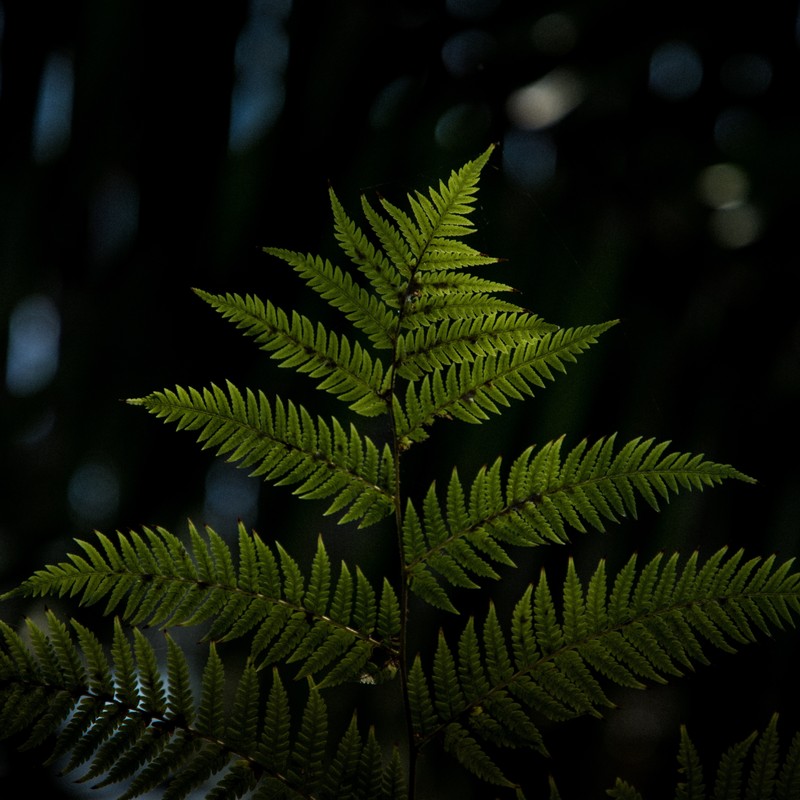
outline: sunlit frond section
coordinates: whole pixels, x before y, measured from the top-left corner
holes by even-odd
[[[294,268],[307,284],[334,307],[340,310],[354,326],[365,333],[376,348],[390,348],[396,324],[395,313],[384,301],[355,282],[349,272],[345,271],[320,257],[279,248],[266,247],[263,252],[281,259]]]
[[[426,428],[438,418],[455,418],[468,423],[480,423],[489,419],[489,414],[502,414],[502,408],[510,406],[510,401],[533,396],[535,388],[545,388],[546,382],[555,380],[554,372],[566,373],[566,364],[575,362],[578,356],[597,342],[597,338],[617,322],[612,321],[596,325],[531,334],[521,343],[500,349],[487,356],[478,356],[426,374],[422,380],[408,383],[403,404],[398,398],[395,407],[398,435],[412,441],[426,438]]]
[[[405,280],[398,268],[382,250],[374,245],[357,224],[348,216],[334,191],[330,188],[329,193],[334,219],[336,238],[341,248],[351,261],[369,280],[375,291],[387,306],[397,308],[402,304]]]
[[[319,323],[315,326],[308,318],[295,312],[288,315],[269,301],[264,302],[250,294],[244,297],[234,294],[216,295],[195,289],[197,294],[247,335],[253,337],[258,345],[285,368],[290,368],[316,379],[322,378],[317,387],[335,395],[348,404],[353,411],[366,416],[375,416],[386,412],[387,406],[385,398],[389,385],[387,370],[380,359],[372,356],[358,342],[351,344],[347,337],[328,331]]]
[[[199,431],[198,438],[204,449],[212,448],[239,467],[252,469],[250,474],[279,485],[299,484],[293,493],[302,499],[323,499],[335,496],[325,514],[341,514],[339,522],[357,521],[362,528],[381,519],[393,511],[394,472],[392,452],[385,445],[382,451],[367,437],[361,436],[352,424],[348,433],[335,417],[329,425],[320,417],[315,421],[304,407],[277,398],[272,404],[263,393],[247,389],[244,394],[228,381],[227,392],[214,384],[200,391],[193,388],[160,391],[128,402],[143,407],[166,422],[176,424],[178,430]]]
[[[701,490],[727,480],[754,481],[733,467],[706,460],[702,454],[695,455],[668,450],[670,442],[636,438],[617,449],[615,435],[590,444],[585,440],[562,456],[563,437],[538,448],[530,446],[515,459],[504,479],[501,458],[480,470],[467,490],[455,469],[451,476],[443,503],[432,483],[419,510],[410,502],[404,520],[405,549],[412,589],[433,605],[454,611],[442,583],[458,587],[477,588],[476,578],[499,578],[496,567],[513,563],[507,551],[510,546],[535,546],[566,543],[572,530],[583,533],[592,528],[602,533],[608,523],[615,523],[626,516],[637,517],[640,501],[655,510],[680,491]]]
[[[438,188],[430,187],[427,194],[418,191],[407,196],[412,213],[411,217],[384,199],[382,203],[385,210],[393,217],[408,243],[414,259],[413,266],[420,271],[454,269],[496,263],[498,259],[485,255],[463,243],[460,239],[474,232],[476,228],[469,216],[473,211],[481,173],[495,148],[491,145],[476,159],[465,164],[461,169],[452,171],[447,183],[440,181]]]
[[[398,373],[405,378],[417,380],[427,373],[442,369],[454,364],[511,352],[516,347],[532,341],[557,328],[534,315],[524,314],[500,314],[490,313],[477,317],[446,320],[419,328],[399,338],[396,350]]]

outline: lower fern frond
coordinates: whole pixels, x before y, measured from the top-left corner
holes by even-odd
[[[179,800],[202,788],[219,800],[239,797],[246,791],[255,796],[334,800],[345,796],[360,800],[403,800],[406,795],[397,753],[386,764],[372,732],[364,739],[353,722],[338,742],[329,740],[327,707],[318,689],[311,685],[299,725],[292,725],[293,710],[276,668],[273,672],[271,685],[263,705],[257,670],[249,661],[234,688],[234,706],[228,710],[224,702],[225,671],[212,643],[200,682],[200,697],[192,697],[189,663],[180,647],[167,635],[167,665],[160,665],[151,643],[135,628],[133,647],[118,620],[115,624],[109,663],[98,640],[87,629],[73,621],[78,641],[52,612],[47,612],[47,630],[28,621],[29,645],[5,623],[0,622],[0,722],[0,739],[29,734],[24,746],[34,747],[54,738],[52,761],[65,761],[62,772],[85,769],[79,780],[99,787],[122,784],[121,800],[138,797],[159,786],[166,800]],[[138,684],[129,680],[132,668],[139,677]]]
[[[678,769],[680,776],[674,795],[675,800],[774,800],[800,800],[800,733],[796,733],[781,757],[777,727],[778,715],[774,714],[764,731],[752,733],[743,740],[731,746],[719,759],[712,792],[707,794],[701,759],[684,725],[681,729],[678,757]],[[605,793],[616,800],[644,800],[643,796],[632,786],[618,777],[614,786]]]
[[[504,632],[492,606],[479,634],[469,619],[454,651],[440,632],[429,681],[419,658],[410,670],[409,687],[415,729],[421,748],[441,736],[452,743],[456,724],[460,740],[469,735],[469,748],[449,747],[468,769],[491,758],[487,746],[528,746],[545,753],[544,743],[533,718],[566,720],[587,714],[597,716],[613,705],[600,682],[641,689],[649,683],[662,683],[707,660],[702,647],[709,645],[729,652],[756,639],[756,630],[769,634],[800,617],[800,573],[792,571],[792,559],[778,566],[773,558],[743,560],[742,550],[730,555],[722,548],[701,564],[695,552],[681,568],[677,554],[667,558],[660,554],[639,569],[635,555],[618,573],[609,591],[604,563],[600,564],[584,589],[571,560],[562,589],[560,614],[544,573],[535,587],[531,585],[516,604],[508,629]]]
[[[387,580],[378,593],[357,567],[354,574],[344,563],[336,576],[320,537],[308,577],[279,543],[271,547],[239,525],[239,558],[236,566],[228,544],[209,527],[204,538],[190,522],[189,526],[190,548],[163,527],[117,535],[117,542],[98,532],[97,544],[78,540],[84,555],[72,554],[70,560],[39,571],[12,592],[19,596],[77,596],[85,606],[105,601],[104,615],[119,613],[128,624],[168,627],[210,624],[204,639],[223,643],[249,633],[252,637],[251,656],[263,665],[285,660],[298,666],[297,678],[314,676],[321,688],[355,680],[375,683],[393,675],[400,624],[399,601]]]

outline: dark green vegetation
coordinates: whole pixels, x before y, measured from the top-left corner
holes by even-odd
[[[403,466],[412,449],[430,447],[440,425],[478,424],[542,390],[614,323],[560,329],[505,298],[511,287],[468,271],[498,261],[465,244],[481,171],[491,156],[491,148],[427,192],[409,195],[406,210],[381,197],[376,205],[361,199],[369,237],[331,194],[336,239],[352,265],[349,272],[317,256],[272,247],[266,252],[292,266],[307,286],[339,310],[353,329],[346,335],[255,297],[196,293],[283,366],[307,375],[351,410],[351,417],[315,416],[301,403],[236,385],[167,389],[130,402],[196,435],[201,444],[267,481],[291,488],[298,498],[326,501],[325,513],[389,556],[383,574],[331,556],[329,544],[312,527],[283,532],[281,543],[240,526],[236,548],[210,528],[178,534],[157,526],[80,541],[68,560],[35,573],[10,595],[75,600],[94,616],[63,620],[49,609],[41,622],[28,619],[24,635],[5,622],[0,656],[1,730],[30,748],[55,738],[54,760],[94,785],[122,784],[121,797],[135,797],[157,788],[165,798],[184,798],[199,789],[208,798],[408,798],[428,795],[424,776],[445,757],[461,764],[486,796],[542,796],[561,766],[547,759],[549,731],[578,717],[599,716],[614,706],[608,687],[640,689],[680,677],[719,650],[728,652],[792,623],[800,607],[800,575],[785,561],[721,549],[709,555],[663,553],[644,561],[634,555],[614,571],[601,559],[585,574],[567,557],[560,572],[538,567],[530,549],[567,542],[573,533],[596,534],[646,508],[656,510],[674,494],[750,478],[735,469],[648,439],[526,443],[506,462],[498,458],[468,477],[454,468],[445,483],[407,494]],[[775,718],[764,733],[732,747],[721,759],[714,797],[800,798],[800,741],[780,753]],[[679,797],[705,797],[699,759],[687,734],[681,736]],[[520,574],[524,579],[511,603],[499,579]],[[635,799],[637,791],[619,779],[611,795]]]

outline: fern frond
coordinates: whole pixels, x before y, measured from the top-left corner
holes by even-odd
[[[444,749],[455,757],[463,767],[480,779],[488,783],[514,789],[518,785],[511,782],[489,756],[467,729],[456,723],[450,723],[446,728],[444,734]]]
[[[420,296],[413,300],[414,308],[406,312],[406,317],[413,316],[417,306],[424,302],[424,298],[442,298],[455,299],[457,306],[459,300],[464,300],[469,295],[474,303],[478,305],[491,293],[502,292],[515,292],[516,290],[510,285],[480,277],[464,271],[450,271],[441,270],[433,272],[421,272],[414,275],[414,287]],[[404,325],[408,325],[408,319],[404,319]],[[515,305],[515,310],[522,311],[519,307]]]
[[[529,447],[514,461],[504,482],[501,473],[502,459],[480,469],[467,492],[456,470],[451,474],[444,506],[439,500],[433,483],[424,500],[422,521],[416,511],[404,526],[408,569],[414,591],[430,601],[432,582],[442,579],[455,586],[475,586],[469,575],[498,578],[493,564],[513,565],[505,546],[535,546],[569,541],[568,528],[584,533],[590,528],[605,531],[604,521],[617,523],[621,517],[638,515],[637,497],[654,509],[680,490],[702,489],[729,479],[754,481],[728,465],[703,460],[704,456],[668,451],[669,443],[636,438],[616,450],[616,434],[589,445],[586,439],[562,457],[563,437],[538,448]]]
[[[459,240],[475,230],[468,217],[473,209],[479,176],[494,147],[490,147],[480,156],[452,173],[447,183],[440,182],[438,189],[430,188],[427,196],[420,192],[408,196],[410,213],[400,208],[383,197],[379,197],[382,213],[375,209],[363,195],[361,199],[362,211],[373,233],[380,243],[380,250],[371,245],[360,229],[347,217],[335,196],[331,191],[337,239],[347,255],[369,279],[383,303],[392,308],[400,308],[417,297],[422,283],[415,278],[416,274],[434,270],[450,273],[467,267],[496,263],[498,259],[485,255]],[[272,251],[284,258],[286,252]]]
[[[429,188],[427,196],[421,192],[407,196],[415,221],[384,200],[381,204],[399,223],[415,259],[414,267],[419,270],[459,269],[463,267],[494,263],[497,259],[486,256],[458,240],[476,230],[468,216],[474,208],[480,175],[494,148],[490,146],[477,158],[464,165],[461,169],[452,171],[447,183],[440,181],[438,188]]]
[[[618,778],[616,779],[614,787],[606,791],[607,795],[615,800],[643,800],[642,795],[632,786],[626,782]]]
[[[406,281],[406,287],[413,270],[415,261],[412,249],[409,244],[409,239],[416,242],[417,232],[412,229],[408,231],[406,236],[389,220],[379,214],[362,193],[361,200],[362,211],[374,234],[379,241],[383,250],[397,271]]]
[[[555,328],[532,314],[487,314],[480,317],[444,321],[421,328],[398,338],[396,354],[399,375],[410,380],[417,380],[427,373],[459,363],[510,351],[523,343],[532,341]]]
[[[388,446],[381,451],[368,437],[362,437],[352,424],[348,434],[334,417],[330,426],[320,418],[315,422],[305,408],[276,398],[273,405],[262,392],[255,393],[248,389],[244,395],[229,381],[226,392],[214,384],[202,391],[178,387],[127,402],[141,406],[157,417],[176,424],[179,430],[199,430],[198,440],[204,449],[211,448],[241,468],[253,468],[250,474],[281,485],[300,484],[293,493],[303,499],[324,499],[336,495],[326,514],[342,513],[339,522],[359,521],[359,527],[366,527],[393,512],[393,458]]]
[[[187,657],[169,636],[165,680],[151,643],[135,628],[133,648],[118,621],[115,625],[111,662],[99,658],[97,641],[77,622],[78,642],[54,613],[48,611],[46,631],[28,620],[31,646],[5,623],[0,623],[0,703],[7,725],[0,729],[0,738],[8,738],[30,729],[29,746],[54,739],[53,759],[70,753],[67,772],[86,766],[81,781],[94,781],[97,787],[126,783],[121,799],[136,798],[158,787],[166,800],[183,799],[199,788],[214,784],[207,797],[232,799],[249,790],[262,797],[313,797],[336,800],[344,788],[354,800],[404,797],[395,757],[386,765],[373,733],[364,742],[353,725],[339,742],[329,740],[327,707],[319,691],[311,685],[299,725],[293,735],[292,711],[277,670],[273,670],[271,686],[262,712],[256,669],[248,662],[235,687],[233,719],[243,726],[226,725],[228,710],[224,701],[225,671],[212,643],[200,683],[199,701],[192,695]],[[357,764],[357,771],[326,769],[330,751],[349,752],[348,762]],[[128,682],[131,668],[140,676],[138,687]],[[368,770],[371,781],[364,783],[363,772]],[[88,653],[79,643],[91,641]],[[28,702],[8,703],[27,696]]]
[[[336,239],[345,254],[368,279],[377,293],[386,305],[392,308],[399,308],[402,301],[404,278],[383,251],[375,247],[369,239],[347,214],[331,187],[329,194],[334,218]]]
[[[565,362],[575,362],[577,356],[597,341],[597,337],[617,322],[612,322],[546,333],[533,341],[528,341],[506,352],[501,352],[450,366],[447,370],[436,371],[416,383],[409,383],[406,391],[405,404],[398,415],[398,435],[413,440],[420,431],[434,422],[437,417],[456,418],[469,423],[479,423],[488,419],[490,413],[501,414],[500,406],[510,406],[510,400],[521,400],[525,395],[533,396],[533,387],[543,388],[546,380],[554,380],[553,370],[566,372]]]
[[[685,726],[682,726],[678,756],[679,772],[686,780],[678,783],[676,794],[676,800],[705,800],[705,786],[703,772],[697,751],[687,734]]]
[[[315,256],[278,248],[265,247],[264,252],[279,258],[289,264],[305,280],[306,284],[346,316],[353,324],[367,335],[376,348],[386,349],[391,347],[392,336],[396,327],[396,319],[393,310],[383,301],[354,282],[350,275],[328,261]]]
[[[98,532],[98,545],[78,540],[83,554],[70,554],[69,560],[36,572],[13,592],[20,596],[75,596],[86,606],[105,601],[104,616],[117,613],[131,625],[157,627],[191,626],[211,623],[204,640],[226,642],[248,634],[252,639],[251,658],[260,658],[262,666],[282,660],[298,665],[297,677],[316,676],[319,688],[367,678],[371,684],[390,676],[385,667],[397,660],[397,639],[400,628],[399,602],[387,580],[378,594],[357,568],[355,578],[343,562],[336,577],[320,538],[308,578],[279,543],[271,547],[239,525],[239,561],[235,566],[229,547],[213,529],[205,528],[205,538],[189,523],[190,548],[164,528],[144,528],[142,533],[117,534],[117,542]],[[92,649],[94,674],[103,675],[101,654]],[[158,679],[157,666],[150,662],[154,682]],[[156,560],[143,556],[155,552]],[[186,702],[186,684],[181,702]],[[93,645],[88,637],[84,648]]]
[[[507,284],[485,279],[463,271],[440,270],[429,272],[416,272],[405,293],[400,325],[403,330],[418,330],[444,320],[466,320],[480,317],[523,312],[527,311],[517,304],[494,297],[489,293],[516,291]]]
[[[455,291],[447,294],[427,292],[421,289],[418,295],[409,295],[401,322],[401,329],[414,330],[448,319],[458,320],[506,313],[518,313],[526,311],[522,306],[482,293],[463,291]]]
[[[678,756],[678,770],[680,777],[674,794],[675,800],[738,800],[800,800],[800,781],[798,777],[798,766],[800,762],[800,734],[795,734],[782,756],[777,728],[778,714],[773,714],[766,728],[762,732],[755,731],[742,741],[730,747],[721,757],[718,764],[712,794],[707,794],[703,776],[702,762],[685,726],[681,726]],[[643,800],[642,795],[620,778],[617,778],[614,789],[607,791],[608,796],[629,800]]]
[[[454,650],[440,632],[429,682],[419,659],[415,662],[409,680],[414,726],[423,747],[435,738],[452,736],[456,728],[485,746],[526,746],[545,752],[543,739],[534,719],[564,720],[583,715],[597,715],[612,705],[601,682],[642,689],[647,681],[661,683],[706,660],[703,643],[728,651],[756,639],[753,629],[769,619],[768,634],[800,617],[800,573],[791,571],[792,560],[775,567],[774,559],[744,561],[741,550],[730,556],[722,548],[701,564],[695,552],[681,568],[677,554],[665,559],[662,553],[639,569],[635,556],[619,571],[608,593],[603,563],[591,577],[586,591],[571,562],[562,587],[560,608],[543,572],[537,584],[528,588],[516,604],[506,633],[502,629],[492,606],[479,632],[469,619]],[[760,782],[754,798],[777,778],[775,749],[767,739],[757,761]],[[695,797],[701,782],[690,747],[681,754],[691,798]]]
[[[358,343],[352,345],[346,337],[329,332],[320,323],[316,326],[305,316],[292,312],[291,317],[268,301],[264,303],[259,298],[249,295],[242,297],[235,294],[215,295],[195,288],[194,292],[243,332],[255,339],[256,343],[283,367],[292,369],[316,379],[323,378],[317,388],[335,395],[347,403],[353,411],[366,416],[372,416],[387,412],[385,397],[389,387],[387,371],[380,359],[374,358]]]

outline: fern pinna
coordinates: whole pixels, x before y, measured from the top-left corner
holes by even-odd
[[[503,749],[525,747],[546,755],[548,726],[584,715],[601,716],[612,704],[607,687],[639,688],[669,680],[707,661],[710,650],[729,651],[792,623],[800,607],[800,574],[787,562],[719,550],[706,557],[662,554],[643,564],[634,556],[614,574],[603,561],[583,576],[569,558],[563,575],[530,572],[530,582],[505,614],[492,605],[452,630],[465,590],[484,589],[520,561],[528,573],[527,550],[606,528],[646,506],[656,510],[678,492],[704,489],[728,479],[752,480],[735,469],[645,438],[530,444],[508,461],[498,458],[469,477],[453,469],[448,479],[413,497],[403,493],[403,460],[411,448],[423,445],[440,419],[479,424],[546,386],[615,322],[561,329],[501,296],[510,286],[474,275],[469,269],[498,262],[467,244],[480,174],[493,152],[490,148],[435,187],[409,195],[404,209],[383,198],[360,201],[367,230],[357,225],[330,191],[336,242],[349,262],[348,270],[314,254],[268,248],[350,323],[346,334],[257,297],[197,291],[197,295],[249,337],[279,365],[307,375],[350,410],[351,418],[316,414],[298,402],[234,384],[168,388],[129,402],[195,435],[202,446],[304,499],[324,501],[323,513],[368,533],[400,554],[395,574],[377,575],[332,557],[322,536],[307,558],[297,531],[280,544],[239,526],[237,547],[209,527],[178,534],[156,527],[80,540],[68,560],[40,569],[9,596],[73,599],[112,620],[107,636],[76,618],[63,621],[49,609],[42,625],[29,618],[21,630],[3,621],[0,655],[0,731],[26,748],[54,740],[51,761],[97,786],[121,785],[125,799],[156,790],[165,798],[411,798],[419,791],[418,761],[448,753],[477,779],[513,796],[546,789],[549,765],[512,775],[497,756]],[[332,687],[347,688],[354,706],[342,720],[340,702],[329,712]],[[800,797],[795,777],[776,782],[778,798]],[[198,627],[199,644],[186,645],[179,629]],[[635,797],[637,792],[620,778],[612,796]],[[385,691],[377,715],[370,693]]]

